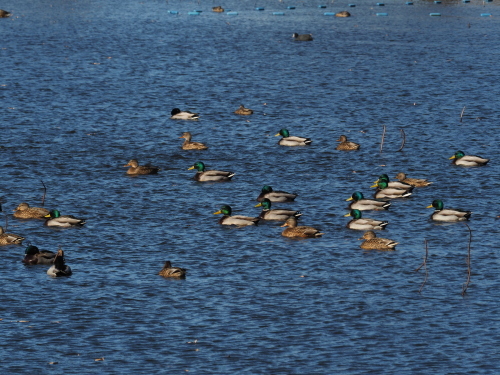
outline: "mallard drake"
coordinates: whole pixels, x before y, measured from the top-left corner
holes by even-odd
[[[1,225],[0,227],[0,245],[4,245],[21,244],[25,238],[21,236],[14,234],[5,232],[3,227]]]
[[[388,221],[381,221],[367,218],[363,219],[361,212],[357,209],[353,209],[347,214],[343,216],[347,217],[352,215],[353,219],[347,223],[347,228],[351,229],[360,230],[383,230],[388,225]]]
[[[454,155],[449,158],[450,159],[454,159],[453,164],[461,166],[481,166],[486,165],[489,161],[490,159],[483,158],[478,156],[470,155],[465,155],[463,151],[457,151]]]
[[[302,41],[312,41],[313,39],[312,34],[301,34],[295,33],[291,36],[295,39],[293,40]]]
[[[281,236],[290,237],[312,238],[321,236],[325,233],[320,232],[320,230],[310,226],[297,226],[297,218],[294,216],[290,216],[287,220],[281,227],[289,227],[284,229]]]
[[[132,159],[125,165],[122,167],[129,167],[129,168],[126,173],[126,174],[131,175],[140,175],[157,174],[160,169],[159,167],[153,166],[145,165],[147,166],[139,166],[138,162],[136,159]]]
[[[388,187],[391,188],[402,189],[407,190],[413,187],[411,186],[413,185],[399,181],[389,181],[389,178],[387,174],[381,174],[378,179],[373,183],[377,184],[377,183],[382,181],[386,182]],[[372,186],[370,187],[376,187],[376,185]]]
[[[220,210],[213,214],[223,214],[224,216],[219,220],[219,224],[224,225],[246,226],[251,225],[257,225],[260,219],[259,217],[251,217],[236,215],[231,217],[232,210],[229,205],[223,205]]]
[[[346,136],[345,135],[341,135],[337,141],[341,143],[337,145],[336,150],[343,150],[347,151],[354,150],[358,150],[360,147],[360,145],[356,143],[348,141]]]
[[[171,116],[170,119],[191,120],[196,120],[200,117],[198,113],[194,113],[187,111],[182,111],[178,108],[174,108],[171,112]]]
[[[268,198],[264,198],[264,199],[254,207],[263,207],[262,211],[259,217],[264,220],[277,221],[285,221],[291,216],[299,217],[303,214],[298,211],[282,209],[271,209],[271,202]]]
[[[208,147],[202,143],[198,142],[192,142],[191,140],[192,136],[190,132],[184,132],[180,138],[184,138],[185,140],[182,146],[182,149],[187,150],[194,150],[192,149],[199,150],[204,150],[208,149]]]
[[[386,201],[373,200],[369,199],[364,199],[362,192],[354,192],[350,198],[345,200],[348,201],[355,200],[349,205],[349,209],[357,209],[361,211],[368,210],[386,210],[390,208],[391,203]]]
[[[6,18],[11,16],[11,13],[4,10],[0,9],[0,18]]]
[[[203,162],[197,162],[191,167],[187,170],[197,169],[197,173],[195,174],[194,179],[201,182],[208,181],[214,182],[223,181],[229,181],[236,174],[232,172],[221,171],[215,170],[205,170],[205,166]]]
[[[47,271],[47,275],[54,277],[59,277],[70,276],[72,275],[72,271],[70,267],[65,264],[64,253],[62,249],[59,249],[54,259],[53,264]]]
[[[405,173],[398,173],[395,178],[402,182],[410,185],[414,187],[423,187],[428,186],[433,183],[425,179],[408,178]]]
[[[276,136],[282,136],[281,140],[277,143],[280,145],[285,146],[303,146],[311,144],[313,142],[308,138],[301,137],[295,136],[291,136],[289,135],[289,131],[286,129],[281,129],[280,132],[275,135]]]
[[[469,219],[472,213],[471,211],[464,211],[453,209],[444,209],[444,205],[442,201],[438,199],[433,201],[431,205],[430,205],[425,208],[434,208],[435,212],[431,216],[432,220],[448,222],[465,221]]]
[[[44,217],[50,218],[45,221],[44,225],[54,227],[68,228],[73,227],[81,227],[86,223],[84,219],[79,219],[72,215],[65,215],[61,216],[60,212],[57,210],[51,210],[49,214]]]
[[[180,278],[185,278],[187,270],[183,268],[177,267],[172,267],[171,263],[170,261],[166,261],[163,267],[159,272],[158,275],[165,277]]]
[[[223,8],[220,6],[214,6],[216,7],[212,7],[212,11],[215,12],[224,12],[224,8]]]
[[[30,207],[28,203],[24,203],[19,204],[17,208],[13,210],[14,212],[13,216],[16,218],[25,219],[43,219],[45,215],[49,214],[49,210],[39,207]]]
[[[242,105],[240,105],[240,107],[233,113],[240,115],[249,115],[253,114],[253,110],[246,108]]]
[[[54,261],[56,254],[55,252],[44,250],[40,251],[37,246],[29,245],[25,250],[25,256],[23,259],[23,263],[30,265],[52,265]]]
[[[412,195],[412,190],[414,189],[411,185],[409,189],[404,189],[392,188],[388,187],[388,183],[385,181],[379,181],[378,184],[373,185],[370,187],[378,187],[373,197],[379,199],[384,198],[391,199],[408,197],[408,196]]]
[[[382,238],[378,238],[373,231],[368,231],[358,240],[366,240],[361,243],[360,248],[367,250],[395,250],[395,247],[398,243],[389,239]]]
[[[256,200],[261,201],[265,198],[269,199],[272,202],[281,202],[279,203],[288,202],[292,202],[299,195],[282,191],[274,191],[271,186],[265,185],[264,185],[260,194],[257,198]]]

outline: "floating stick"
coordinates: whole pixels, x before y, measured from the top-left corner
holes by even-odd
[[[44,189],[44,193],[42,198],[42,202],[41,204],[43,208],[44,204],[44,203],[46,196],[47,189],[43,181],[41,180],[40,180],[42,184]]]
[[[428,276],[428,271],[426,265],[427,260],[428,256],[428,248],[427,241],[428,240],[424,239],[425,249],[425,254],[423,263],[414,271],[417,272],[421,269],[420,268],[424,267],[425,271],[425,277],[423,282],[419,290],[419,292],[420,294],[427,280]]]
[[[384,141],[385,134],[386,130],[386,126],[384,124],[383,127],[383,131],[381,141],[380,149],[380,153],[382,153]]]
[[[464,296],[468,288],[469,282],[470,284],[471,272],[471,250],[472,232],[468,224],[464,223],[467,227],[469,231],[469,235],[468,252],[467,261],[466,261],[468,269],[467,272],[467,278],[466,282],[462,287],[462,296]]]
[[[400,130],[402,137],[403,138],[401,147],[397,150],[397,152],[401,151],[404,147],[406,139],[405,133],[403,129],[401,128]]]
[[[460,122],[462,122],[462,119],[466,106],[464,106],[460,115]]]

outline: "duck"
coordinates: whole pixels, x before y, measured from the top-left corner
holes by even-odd
[[[185,278],[187,270],[183,268],[177,267],[172,267],[171,263],[170,261],[166,261],[162,269],[159,271],[158,275],[165,277],[180,278]]]
[[[233,113],[240,115],[249,115],[253,114],[253,110],[249,109],[250,108],[245,108],[244,105],[240,105],[240,107]]]
[[[22,244],[22,243],[25,239],[25,238],[16,234],[8,233],[5,232],[3,227],[1,225],[0,227],[0,245],[5,245]]]
[[[285,146],[303,146],[311,144],[312,142],[310,138],[307,138],[295,136],[291,136],[289,135],[289,131],[286,129],[281,129],[280,132],[275,135],[276,136],[282,136],[281,140],[277,143],[280,145]]]
[[[197,169],[197,172],[193,178],[197,181],[203,182],[208,181],[215,182],[230,181],[235,174],[234,172],[221,171],[215,170],[205,170],[205,166],[203,162],[197,162],[187,170]]]
[[[378,187],[374,194],[374,198],[378,199],[382,199],[384,198],[388,199],[403,198],[412,195],[412,190],[414,189],[411,185],[409,189],[404,189],[392,188],[388,187],[388,183],[385,181],[381,181],[370,187]]]
[[[198,113],[193,113],[189,111],[182,111],[178,108],[174,108],[171,112],[171,116],[170,119],[181,120],[196,120],[200,117]]]
[[[343,216],[347,217],[352,215],[353,219],[347,223],[347,228],[351,229],[360,230],[383,230],[389,224],[388,221],[381,221],[367,218],[363,219],[362,216],[361,211],[357,209],[353,209],[347,214]]]
[[[28,203],[23,202],[19,204],[17,208],[13,210],[14,212],[13,216],[16,218],[25,219],[43,219],[45,215],[49,214],[49,210],[39,207],[30,207]]]
[[[297,217],[291,215],[287,220],[281,227],[288,227],[282,231],[282,236],[286,237],[290,237],[311,238],[321,237],[325,233],[320,232],[320,230],[310,226],[297,226]]]
[[[425,208],[434,208],[435,212],[431,215],[431,219],[435,221],[453,222],[462,221],[467,221],[470,217],[472,213],[471,211],[465,211],[453,209],[444,209],[444,205],[442,200],[437,199],[432,202],[433,203]]]
[[[312,34],[301,34],[295,33],[291,36],[295,39],[293,40],[302,41],[312,41],[313,39]]]
[[[55,210],[51,210],[49,214],[44,217],[48,218],[44,224],[45,226],[56,227],[66,228],[75,227],[81,227],[86,223],[84,219],[79,219],[72,215],[65,215],[61,216],[60,211],[53,209]]]
[[[454,155],[449,158],[450,159],[454,159],[452,163],[459,166],[481,166],[486,165],[489,161],[490,159],[483,158],[478,156],[471,155],[467,155],[462,151],[457,151]]]
[[[357,209],[361,211],[372,210],[388,210],[391,204],[390,202],[386,201],[375,200],[369,199],[365,199],[362,193],[357,191],[358,192],[354,192],[350,198],[345,200],[348,201],[355,200],[349,205],[349,209]]]
[[[140,166],[137,160],[136,159],[132,159],[125,165],[122,167],[129,167],[129,168],[126,173],[128,175],[142,175],[157,174],[160,169],[159,167],[146,165],[147,166]]]
[[[195,142],[191,141],[192,137],[191,133],[189,132],[184,132],[181,136],[180,138],[184,138],[185,140],[182,145],[182,149],[187,150],[207,150],[208,148],[207,146],[202,143],[199,142]]]
[[[428,186],[433,183],[425,179],[408,178],[405,173],[401,172],[397,174],[395,178],[402,182],[410,185],[414,187],[424,187]]]
[[[335,14],[336,17],[349,17],[352,15],[347,11],[340,11]]]
[[[232,216],[231,217],[232,209],[229,205],[223,205],[220,210],[213,214],[223,214],[223,217],[219,220],[219,224],[224,225],[234,225],[239,227],[253,225],[257,225],[261,217],[250,217],[238,215]]]
[[[266,198],[273,202],[279,202],[281,203],[294,201],[298,194],[285,192],[286,191],[274,191],[272,187],[268,185],[264,185],[259,195],[256,200],[260,202]]]
[[[25,256],[22,261],[28,265],[52,265],[54,261],[56,254],[55,252],[44,250],[40,251],[38,247],[30,245],[25,249]]]
[[[0,9],[0,18],[6,18],[11,16],[12,14],[10,12]]]
[[[271,202],[268,198],[264,198],[264,199],[254,207],[263,207],[262,211],[259,217],[264,220],[275,221],[285,221],[291,216],[299,217],[303,214],[298,211],[293,210],[279,209],[271,209]]]
[[[214,6],[216,7],[212,7],[212,11],[215,12],[224,12],[224,8],[223,8],[220,6]]]
[[[405,189],[406,190],[407,190],[413,187],[409,184],[404,182],[398,181],[389,181],[389,178],[387,174],[381,174],[378,179],[374,183],[376,184],[381,181],[382,181],[386,182],[389,188]]]
[[[383,238],[378,238],[374,232],[370,230],[364,233],[363,236],[358,240],[366,240],[361,243],[360,248],[367,250],[395,250],[395,246],[400,244],[392,240]]]
[[[47,275],[54,277],[61,277],[70,276],[72,275],[72,271],[70,267],[69,266],[65,264],[64,253],[62,249],[59,249],[56,254],[54,259],[53,264],[47,271]]]
[[[348,141],[346,136],[345,135],[341,135],[337,141],[341,143],[337,145],[336,150],[345,150],[343,151],[358,150],[360,147],[360,145],[356,143]]]

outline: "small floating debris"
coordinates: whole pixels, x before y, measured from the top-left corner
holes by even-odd
[[[292,10],[297,8],[294,6],[288,6],[287,9],[291,9]]]
[[[169,10],[168,13],[173,14],[178,14],[179,12],[175,10]]]
[[[283,16],[286,14],[283,12],[273,12],[273,15],[279,16]]]
[[[204,11],[200,10],[193,10],[195,12],[197,12],[200,13]]]
[[[470,3],[470,0],[462,0],[463,3]]]
[[[376,3],[377,6],[385,6],[385,3]]]
[[[413,2],[406,2],[406,5],[413,5]]]
[[[318,8],[326,8],[326,5],[318,5]]]
[[[348,4],[349,7],[356,7],[356,5],[354,4]]]
[[[376,13],[376,16],[388,16],[388,13]]]
[[[263,11],[266,9],[263,7],[256,7],[255,9],[258,11]]]
[[[97,358],[93,361],[104,361],[104,357],[100,357],[102,358]]]
[[[441,16],[441,13],[431,13],[428,15],[433,16]]]
[[[441,1],[439,0],[435,0],[434,3],[437,4],[441,4]]]

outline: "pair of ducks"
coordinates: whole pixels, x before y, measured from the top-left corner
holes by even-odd
[[[30,207],[28,203],[22,202],[24,203],[19,204],[15,211],[13,215],[15,218],[24,219],[41,219],[48,218],[43,225],[54,227],[64,227],[62,228],[83,226],[85,223],[85,219],[81,219],[76,217],[72,215],[61,215],[59,210],[52,210],[50,211],[44,208],[40,207]]]
[[[274,136],[282,136],[282,139],[278,143],[279,145],[284,146],[292,146],[290,147],[299,146],[304,146],[309,145],[313,142],[310,138],[295,136],[290,136],[290,131],[286,129],[282,129]],[[345,150],[343,151],[358,150],[360,147],[360,145],[356,143],[347,140],[347,138],[345,135],[341,135],[337,141],[340,142],[338,146],[337,144],[336,150]]]
[[[178,108],[174,108],[171,112],[171,115],[170,119],[179,120],[198,120],[199,118],[199,114],[188,111],[182,111]],[[244,105],[240,105],[239,108],[234,111],[235,114],[242,115],[249,115],[253,114],[253,110],[250,109],[245,107]]]
[[[71,268],[65,264],[64,252],[61,248],[55,253],[51,251],[44,250],[40,251],[37,246],[29,245],[25,250],[25,256],[22,262],[27,265],[49,265],[51,266],[47,271],[48,276],[57,277],[71,276],[72,272]]]

